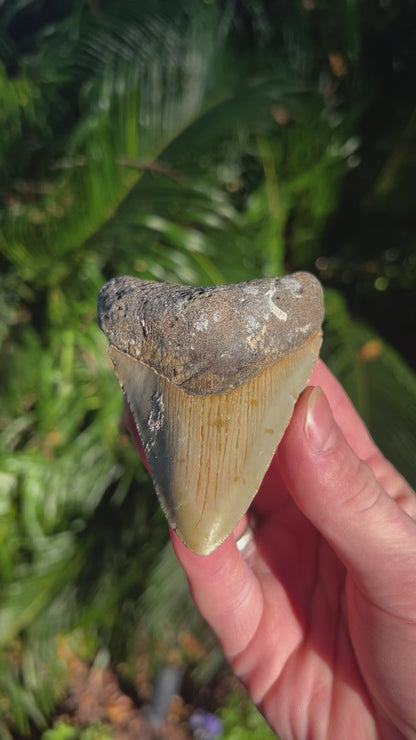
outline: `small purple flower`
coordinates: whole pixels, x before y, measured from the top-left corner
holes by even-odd
[[[193,733],[194,740],[213,740],[222,736],[223,732],[223,728],[220,719],[213,714],[200,709],[194,711],[189,720]]]

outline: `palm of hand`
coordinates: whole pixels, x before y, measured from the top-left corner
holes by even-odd
[[[256,522],[256,549],[251,557],[250,564],[259,581],[263,597],[263,615],[254,638],[243,652],[231,660],[232,667],[242,679],[266,716],[276,718],[276,724],[295,738],[313,736],[313,723],[320,722],[315,728],[316,737],[334,736],[334,728],[342,727],[346,737],[370,737],[375,733],[374,710],[365,682],[362,677],[351,640],[351,628],[358,627],[360,618],[355,609],[356,588],[345,567],[323,537],[299,510],[286,490],[276,464],[269,472],[255,506]],[[270,644],[270,633],[276,636],[275,654]]]

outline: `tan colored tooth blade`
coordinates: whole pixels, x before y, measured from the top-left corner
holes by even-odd
[[[170,524],[187,547],[195,553],[206,555],[218,547],[231,532],[248,507],[258,489],[291,417],[295,401],[308,382],[321,345],[321,334],[318,330],[300,348],[239,387],[224,393],[202,396],[188,394],[146,365],[111,345],[109,350],[118,377],[134,416],[161,505]]]

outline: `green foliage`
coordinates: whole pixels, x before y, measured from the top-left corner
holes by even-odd
[[[63,678],[63,670],[56,653],[55,641],[37,640],[33,632],[29,639],[20,639],[10,640],[0,653],[0,689],[1,701],[0,724],[0,737],[4,740],[15,737],[14,729],[24,736],[29,736],[31,725],[41,728],[46,726],[47,718],[53,710],[55,702],[63,696],[65,685]],[[50,685],[54,686],[53,692]]]
[[[414,463],[414,452],[416,448],[416,375],[398,353],[364,324],[353,320],[348,311],[345,302],[339,293],[326,290],[326,307],[325,340],[323,350],[323,356],[346,390],[383,452],[403,474],[412,486],[416,488],[416,469]]]
[[[39,7],[37,0],[3,3],[0,8],[0,372],[0,734],[8,738],[11,727],[28,736],[30,723],[42,727],[65,688],[65,672],[56,647],[60,634],[80,635],[90,658],[104,645],[115,662],[127,658],[139,631],[145,630],[158,662],[187,620],[211,647],[186,593],[186,582],[165,548],[167,531],[146,474],[142,471],[123,427],[120,394],[106,354],[106,342],[96,327],[96,296],[105,279],[126,272],[150,279],[210,285],[317,266],[328,286],[324,356],[348,390],[386,454],[415,482],[415,374],[381,336],[350,315],[348,306],[364,307],[359,319],[366,318],[384,293],[385,316],[395,308],[397,291],[415,290],[415,262],[390,258],[413,240],[408,186],[414,128],[413,101],[396,99],[396,81],[373,50],[390,48],[384,39],[401,38],[393,60],[405,86],[415,51],[406,38],[407,14],[400,0],[369,7],[356,2],[238,3],[158,0],[152,3],[63,1]],[[345,224],[331,237],[340,202],[344,207],[349,188],[359,194],[350,206],[366,234],[388,209],[403,220],[400,233],[381,249],[350,240],[338,251]],[[385,137],[393,129],[394,151],[386,151]],[[348,305],[334,287],[348,289]]]
[[[113,735],[108,727],[99,723],[80,730],[68,725],[62,721],[58,721],[53,728],[46,731],[42,734],[42,740],[112,740]]]
[[[276,736],[262,716],[251,702],[234,695],[230,695],[225,706],[217,712],[223,724],[224,732],[223,736],[224,740],[250,740],[254,737],[258,740],[275,740]]]
[[[48,730],[44,732],[42,736],[42,740],[75,740],[79,738],[79,734],[76,729],[72,727],[61,721],[56,722],[53,728]]]

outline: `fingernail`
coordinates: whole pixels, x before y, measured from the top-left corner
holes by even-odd
[[[313,451],[317,453],[326,453],[334,446],[336,439],[336,429],[332,415],[327,401],[322,391],[319,387],[315,387],[309,395],[305,423],[305,433],[309,444]]]

